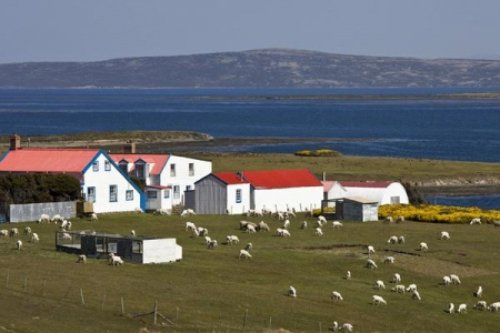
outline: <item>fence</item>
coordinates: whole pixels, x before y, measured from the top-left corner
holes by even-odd
[[[14,204],[10,205],[10,222],[13,223],[33,221],[37,221],[42,214],[47,214],[51,216],[58,214],[66,218],[71,218],[76,216],[76,201],[67,201],[65,202],[42,203],[22,204]]]

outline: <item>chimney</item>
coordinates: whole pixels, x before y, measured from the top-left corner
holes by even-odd
[[[124,147],[124,153],[135,154],[136,152],[136,143],[134,142],[128,142]]]
[[[17,150],[21,148],[21,138],[19,135],[15,134],[10,137],[10,150]]]

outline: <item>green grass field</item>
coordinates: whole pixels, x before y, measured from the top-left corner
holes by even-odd
[[[112,214],[101,216],[98,223],[73,219],[73,230],[90,229],[128,234],[132,228],[140,235],[175,237],[183,249],[183,261],[176,263],[153,265],[127,264],[117,267],[109,266],[106,260],[89,259],[88,264],[77,264],[75,255],[55,251],[54,238],[55,224],[29,224],[41,237],[40,244],[31,244],[21,235],[24,245],[21,251],[15,250],[15,239],[0,239],[0,331],[15,332],[137,332],[141,331],[162,332],[270,332],[281,328],[294,332],[326,332],[333,321],[353,323],[356,332],[500,332],[500,314],[475,310],[473,293],[479,284],[484,288],[483,298],[489,303],[500,301],[500,229],[490,225],[451,225],[408,222],[397,224],[345,222],[343,230],[333,230],[330,223],[324,227],[324,237],[315,236],[312,218],[306,231],[298,229],[303,216],[292,220],[291,238],[278,238],[271,233],[246,234],[237,227],[242,216],[194,216],[190,220],[209,229],[211,237],[221,243],[229,233],[237,235],[241,242],[237,246],[222,245],[212,250],[205,248],[202,238],[193,238],[184,229],[185,219],[175,216],[167,217],[148,214]],[[391,292],[393,284],[389,282],[394,272],[399,272],[405,285],[416,283],[422,297],[420,302],[411,299],[410,295]],[[372,270],[365,268],[368,244],[375,246],[378,269]],[[250,240],[253,244],[253,261],[237,260],[238,251]],[[159,325],[153,326],[153,316],[133,317],[133,315],[152,311],[156,300],[160,311],[169,321],[159,317]],[[449,314],[445,312],[449,302],[468,304],[468,314]],[[463,282],[460,286],[440,286],[442,276],[457,273]],[[386,241],[390,235],[406,235],[406,245],[387,245]],[[371,305],[372,294],[379,294],[387,300],[388,306]],[[333,303],[329,297],[333,290],[341,292],[345,300],[341,303]],[[377,279],[385,280],[387,289],[379,291],[372,288]],[[295,286],[299,297],[294,299],[286,295],[289,284]],[[452,237],[449,241],[438,241],[440,230],[447,230]],[[429,252],[422,253],[416,249],[422,240],[429,244]],[[384,255],[394,255],[396,260],[395,264],[382,264]],[[277,220],[265,218],[272,230],[281,225]],[[344,280],[346,270],[352,271],[352,280]],[[125,315],[121,315],[121,297],[125,305]],[[81,290],[86,304],[82,305]],[[17,224],[21,230],[27,224]]]

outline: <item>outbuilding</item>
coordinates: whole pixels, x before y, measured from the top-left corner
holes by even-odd
[[[335,219],[341,220],[354,221],[360,221],[364,222],[371,221],[378,221],[378,202],[366,198],[358,197],[347,197],[340,199],[334,199],[336,205],[335,214]],[[321,206],[325,206],[331,200],[324,200]]]
[[[324,199],[338,199],[348,197],[360,197],[377,202],[379,205],[392,204],[409,204],[409,199],[406,190],[401,183],[392,181],[323,181],[324,191]]]

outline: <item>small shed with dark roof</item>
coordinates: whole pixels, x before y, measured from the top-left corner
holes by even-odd
[[[345,197],[347,198],[333,199],[322,200],[322,208],[327,207],[330,202],[335,202],[335,219],[341,220],[354,221],[360,221],[364,222],[371,221],[378,221],[378,202],[376,201],[361,197]]]

